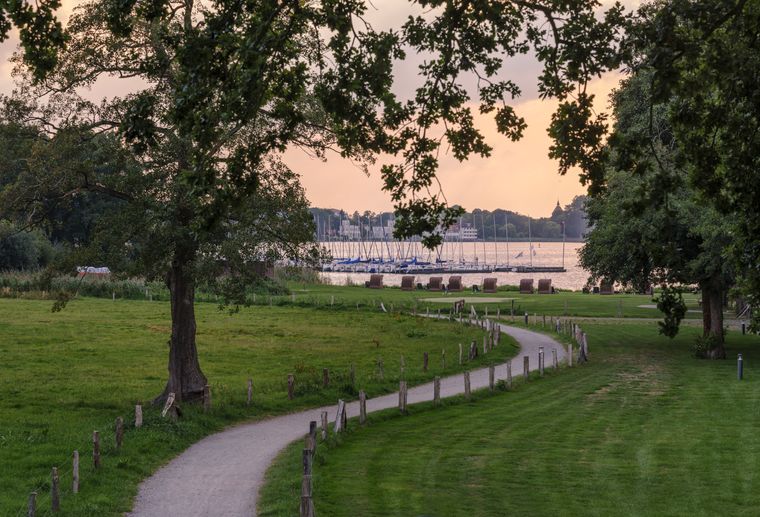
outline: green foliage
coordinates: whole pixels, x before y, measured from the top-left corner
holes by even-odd
[[[55,253],[53,247],[39,230],[27,231],[19,229],[13,225],[0,220],[0,271],[15,270],[35,270],[48,265],[53,259]]]
[[[718,349],[721,345],[721,340],[717,338],[714,334],[709,334],[707,335],[701,335],[696,337],[695,342],[692,348],[693,355],[697,358],[703,359],[710,358],[714,350]]]
[[[668,337],[673,338],[678,334],[680,322],[685,317],[687,308],[684,302],[682,293],[680,289],[664,285],[655,299],[658,308],[664,315],[663,321],[658,323],[660,333]]]

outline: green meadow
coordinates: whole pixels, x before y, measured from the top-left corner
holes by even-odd
[[[182,407],[184,416],[176,423],[161,418],[157,409],[148,406],[165,385],[170,327],[169,304],[162,302],[78,298],[60,312],[51,312],[51,300],[0,299],[0,392],[0,515],[23,515],[30,491],[37,489],[40,516],[49,511],[50,468],[58,466],[62,485],[62,515],[119,515],[129,509],[140,480],[200,438],[233,423],[335,402],[338,398],[353,399],[361,388],[371,397],[397,389],[402,355],[405,363],[405,377],[411,385],[462,370],[455,360],[460,342],[482,341],[482,330],[444,321],[383,313],[377,308],[343,306],[257,305],[232,314],[211,303],[197,303],[199,360],[212,388],[213,410],[208,414],[193,406]],[[71,454],[78,449],[82,458],[80,494],[71,494]],[[93,471],[91,435],[95,429],[101,433],[103,455],[101,471]],[[122,415],[127,429],[122,450],[114,450],[114,420]],[[515,346],[501,346],[486,358],[490,361],[501,361],[517,352]],[[135,403],[145,406],[145,425],[139,431],[132,428]],[[296,376],[295,399],[287,399],[287,374]],[[253,403],[246,406],[247,378],[253,379]],[[330,387],[322,386],[322,368],[330,369]],[[430,369],[422,371],[423,353],[430,352]],[[439,357],[444,349],[449,359],[444,370]],[[355,371],[352,385],[350,370]]]
[[[655,323],[616,323],[583,325],[589,336],[590,362],[517,385],[512,391],[481,392],[470,402],[455,398],[439,409],[425,403],[411,408],[408,417],[391,410],[371,415],[365,428],[351,421],[349,432],[318,446],[313,473],[314,501],[317,514],[335,516],[447,515],[453,516],[532,515],[604,516],[609,515],[756,515],[760,506],[760,438],[760,338],[729,331],[727,338],[727,361],[702,361],[691,356],[691,346],[699,330],[685,327],[673,341],[658,335]],[[300,490],[301,441],[286,449],[269,471],[259,507],[261,516],[297,516]],[[737,381],[736,360],[738,352],[745,358],[745,380]]]

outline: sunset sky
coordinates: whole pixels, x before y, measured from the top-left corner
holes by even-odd
[[[441,157],[439,176],[448,202],[463,205],[466,209],[481,208],[486,209],[505,208],[538,217],[549,215],[558,200],[564,206],[574,196],[585,192],[576,175],[558,176],[556,163],[546,156],[550,143],[546,130],[556,102],[538,100],[536,92],[536,77],[540,67],[530,56],[523,56],[509,61],[504,74],[517,82],[523,90],[523,95],[513,103],[518,114],[526,119],[528,128],[523,139],[515,144],[495,132],[495,125],[489,116],[478,116],[478,127],[484,131],[487,141],[494,149],[491,158],[475,158],[461,164],[448,154]],[[350,211],[359,210],[383,211],[392,209],[388,193],[381,191],[380,162],[371,168],[369,178],[355,165],[335,155],[329,156],[325,162],[310,157],[297,150],[286,152],[286,163],[301,175],[309,199],[313,206],[340,208]],[[408,3],[397,0],[375,0],[369,16],[370,21],[378,28],[397,26],[412,12]],[[7,61],[17,44],[16,36],[0,45],[0,93],[9,93],[12,88],[11,67]],[[419,60],[411,59],[397,68],[398,82],[395,89],[402,96],[414,90],[416,70]],[[122,94],[136,87],[136,83],[113,79],[101,82],[87,95],[93,98]],[[606,110],[608,93],[617,84],[617,74],[610,74],[594,82],[592,89],[597,95],[597,109]],[[73,0],[64,0],[60,18],[65,19],[75,4]]]

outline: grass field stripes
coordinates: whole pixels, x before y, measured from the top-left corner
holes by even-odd
[[[313,471],[317,446],[316,422],[311,422],[305,438],[305,446],[302,452],[302,474],[299,509],[299,517],[316,517],[316,510],[314,502]],[[538,317],[534,314],[533,325],[526,325],[533,330],[542,331],[560,338],[569,338],[573,340],[568,345],[568,356],[567,367],[572,367],[573,342],[579,346],[580,350],[587,349],[587,338],[580,326],[569,320],[542,316],[540,326]],[[500,328],[493,320],[487,319],[488,314],[487,309],[483,314],[483,319],[479,318],[475,309],[471,306],[472,319],[458,321],[463,324],[480,327],[488,330],[491,344],[494,342],[494,334],[500,335]],[[407,386],[405,381],[399,381],[399,415],[407,415]],[[435,377],[431,398],[432,408],[440,408],[439,391],[439,378]],[[472,400],[469,371],[464,371],[462,375],[465,389],[463,398],[468,402]],[[493,376],[494,367],[489,365],[489,387],[479,390],[481,395],[495,392],[495,384]],[[366,408],[366,398],[361,397],[359,426],[367,425]],[[321,435],[323,443],[328,444],[330,430],[325,416],[323,414]],[[544,348],[540,346],[538,376],[543,379],[545,370]],[[336,439],[339,434],[348,432],[348,426],[344,424],[333,426],[333,435]],[[552,349],[552,369],[555,373],[559,368],[556,349]],[[339,400],[336,422],[341,421],[345,406]],[[507,385],[506,379],[500,379],[499,384],[502,389],[512,389],[512,378]],[[526,355],[526,369],[523,375],[523,382],[527,381],[530,375],[527,365]],[[339,441],[333,439],[335,446],[339,445]],[[484,340],[484,353],[488,352]],[[416,310],[409,314],[415,316]]]

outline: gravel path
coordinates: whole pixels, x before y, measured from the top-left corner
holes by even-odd
[[[322,411],[328,411],[332,423],[336,412],[336,406],[326,406],[236,426],[207,437],[196,443],[144,481],[140,486],[131,516],[140,517],[212,517],[235,517],[255,515],[259,488],[263,485],[266,471],[279,452],[291,442],[301,438],[307,433],[310,420],[319,422]],[[548,336],[528,330],[502,325],[502,331],[515,339],[521,347],[520,355],[512,359],[512,372],[515,377],[523,372],[523,355],[529,355],[531,370],[538,368],[538,348],[543,345],[547,365],[551,365],[551,349],[556,348],[560,360],[565,359],[564,347]],[[462,374],[441,378],[441,397],[459,395],[464,390]],[[367,400],[367,411],[371,412],[398,406],[398,393]],[[433,382],[408,389],[408,404],[432,399]],[[471,386],[473,390],[488,386],[488,368],[471,371]],[[358,415],[358,401],[346,404],[349,417]],[[506,365],[496,367],[496,379],[506,378]]]

